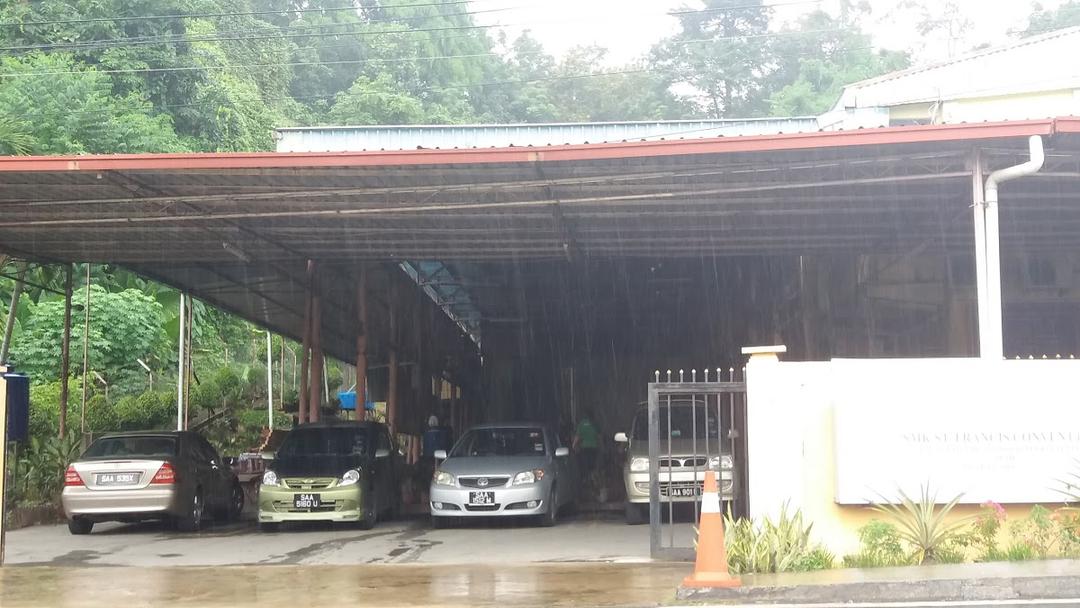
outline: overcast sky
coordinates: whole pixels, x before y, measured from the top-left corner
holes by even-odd
[[[682,6],[701,7],[700,0],[474,0],[471,9],[480,23],[505,25],[504,30],[511,39],[527,28],[556,56],[577,45],[596,44],[610,49],[609,62],[621,64],[642,55],[657,41],[675,31],[675,19],[664,13]],[[923,40],[915,30],[916,16],[910,11],[896,10],[900,0],[868,0],[874,13],[866,25],[879,45],[886,48],[915,50],[917,64],[948,58],[949,52],[958,53],[978,44],[1000,42],[1009,30],[1023,28],[1031,7],[1031,0],[953,0],[973,25],[965,40]],[[776,5],[774,21],[784,22],[795,19],[802,13],[819,8],[832,12],[837,8],[837,0],[764,0],[765,4]],[[1061,4],[1062,0],[1041,0],[1042,6],[1053,7]],[[933,6],[943,4],[932,0],[925,0],[925,4]]]

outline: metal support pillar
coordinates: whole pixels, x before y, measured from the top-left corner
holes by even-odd
[[[273,407],[273,396],[272,341],[271,335],[268,330],[266,333],[266,343],[267,351],[266,355],[267,375],[267,401],[268,429],[272,430],[274,426]]]
[[[368,344],[368,307],[367,284],[367,269],[361,266],[357,287],[357,311],[358,317],[356,375],[356,420],[364,420],[366,413],[367,378],[368,356],[367,350]]]
[[[91,266],[88,262],[86,270],[85,301],[84,304],[85,311],[83,337],[83,364],[81,384],[80,433],[80,440],[85,444],[85,417],[88,393],[87,395],[87,378],[89,373],[88,364],[88,354],[89,332],[91,301],[90,278],[91,280]],[[183,305],[183,299],[181,295],[181,310]]]
[[[396,434],[397,427],[398,359],[397,344],[398,346],[397,325],[397,290],[394,283],[391,283],[390,290],[389,322],[390,336],[390,345],[388,365],[388,394],[386,404],[386,422],[392,434]]]
[[[305,300],[304,325],[302,339],[302,350],[300,372],[298,423],[302,424],[308,422],[309,378],[311,338],[312,296],[312,284],[314,273],[314,262],[308,259],[307,268],[307,281]]]
[[[5,365],[0,364],[0,516],[0,532],[0,565],[3,565],[5,559],[6,539],[6,527],[5,523],[7,511],[6,507],[7,479],[7,457],[8,453],[7,444],[7,381],[5,376],[9,372],[9,368]]]
[[[318,422],[322,400],[322,380],[324,364],[321,337],[322,330],[321,313],[321,299],[318,292],[317,268],[312,264],[312,286],[311,343],[311,359],[309,385],[310,392],[308,418],[308,422]]]
[[[977,299],[977,313],[979,333],[979,348],[981,353],[986,343],[985,333],[989,327],[988,314],[987,272],[986,227],[985,221],[986,209],[984,195],[984,183],[983,178],[984,168],[981,151],[977,149],[972,154],[972,175],[975,260]]]
[[[63,328],[61,348],[61,364],[60,377],[61,381],[59,407],[59,436],[62,438],[66,437],[67,427],[67,416],[69,401],[70,357],[71,321],[73,284],[73,268],[71,264],[67,264],[65,268],[65,294]]]
[[[185,385],[187,377],[186,370],[186,354],[185,350],[186,342],[186,317],[185,294],[181,292],[179,299],[179,312],[178,357],[177,398],[177,430],[180,431],[184,430],[184,415],[185,409],[184,404],[185,392]],[[84,374],[84,395],[85,391],[86,378]]]

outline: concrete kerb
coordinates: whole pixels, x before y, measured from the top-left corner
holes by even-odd
[[[889,581],[869,581],[820,584],[747,586],[736,588],[696,589],[680,587],[677,593],[678,600],[716,604],[755,604],[778,603],[803,604],[827,604],[861,602],[934,602],[998,600],[1053,599],[1071,599],[1080,595],[1080,575],[1052,576],[1030,576]]]

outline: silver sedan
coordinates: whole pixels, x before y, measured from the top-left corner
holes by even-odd
[[[436,451],[435,458],[442,461],[435,470],[430,491],[432,521],[435,527],[440,527],[457,518],[502,516],[513,517],[537,516],[541,525],[552,526],[557,522],[559,510],[577,499],[577,476],[567,448],[560,445],[558,438],[550,429],[538,424],[492,424],[475,427],[466,432],[447,455],[444,451]]]

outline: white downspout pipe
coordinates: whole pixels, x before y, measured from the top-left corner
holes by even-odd
[[[980,348],[982,358],[999,360],[1004,357],[1000,254],[1000,238],[998,205],[1000,184],[1007,181],[1034,174],[1042,168],[1045,158],[1042,136],[1030,136],[1029,141],[1029,160],[1021,164],[995,171],[987,178],[984,189],[985,217],[985,232],[986,288],[985,299],[980,301],[986,304],[986,315],[980,314],[980,318],[986,321],[985,327],[980,325]]]
[[[273,430],[273,382],[272,339],[271,334],[268,330],[266,333],[266,340],[267,354],[266,358],[267,366],[267,401],[268,429]]]
[[[178,359],[177,394],[177,431],[184,431],[184,386],[186,374],[185,357],[185,329],[186,318],[185,295],[182,291],[179,296],[180,315],[179,320]]]

